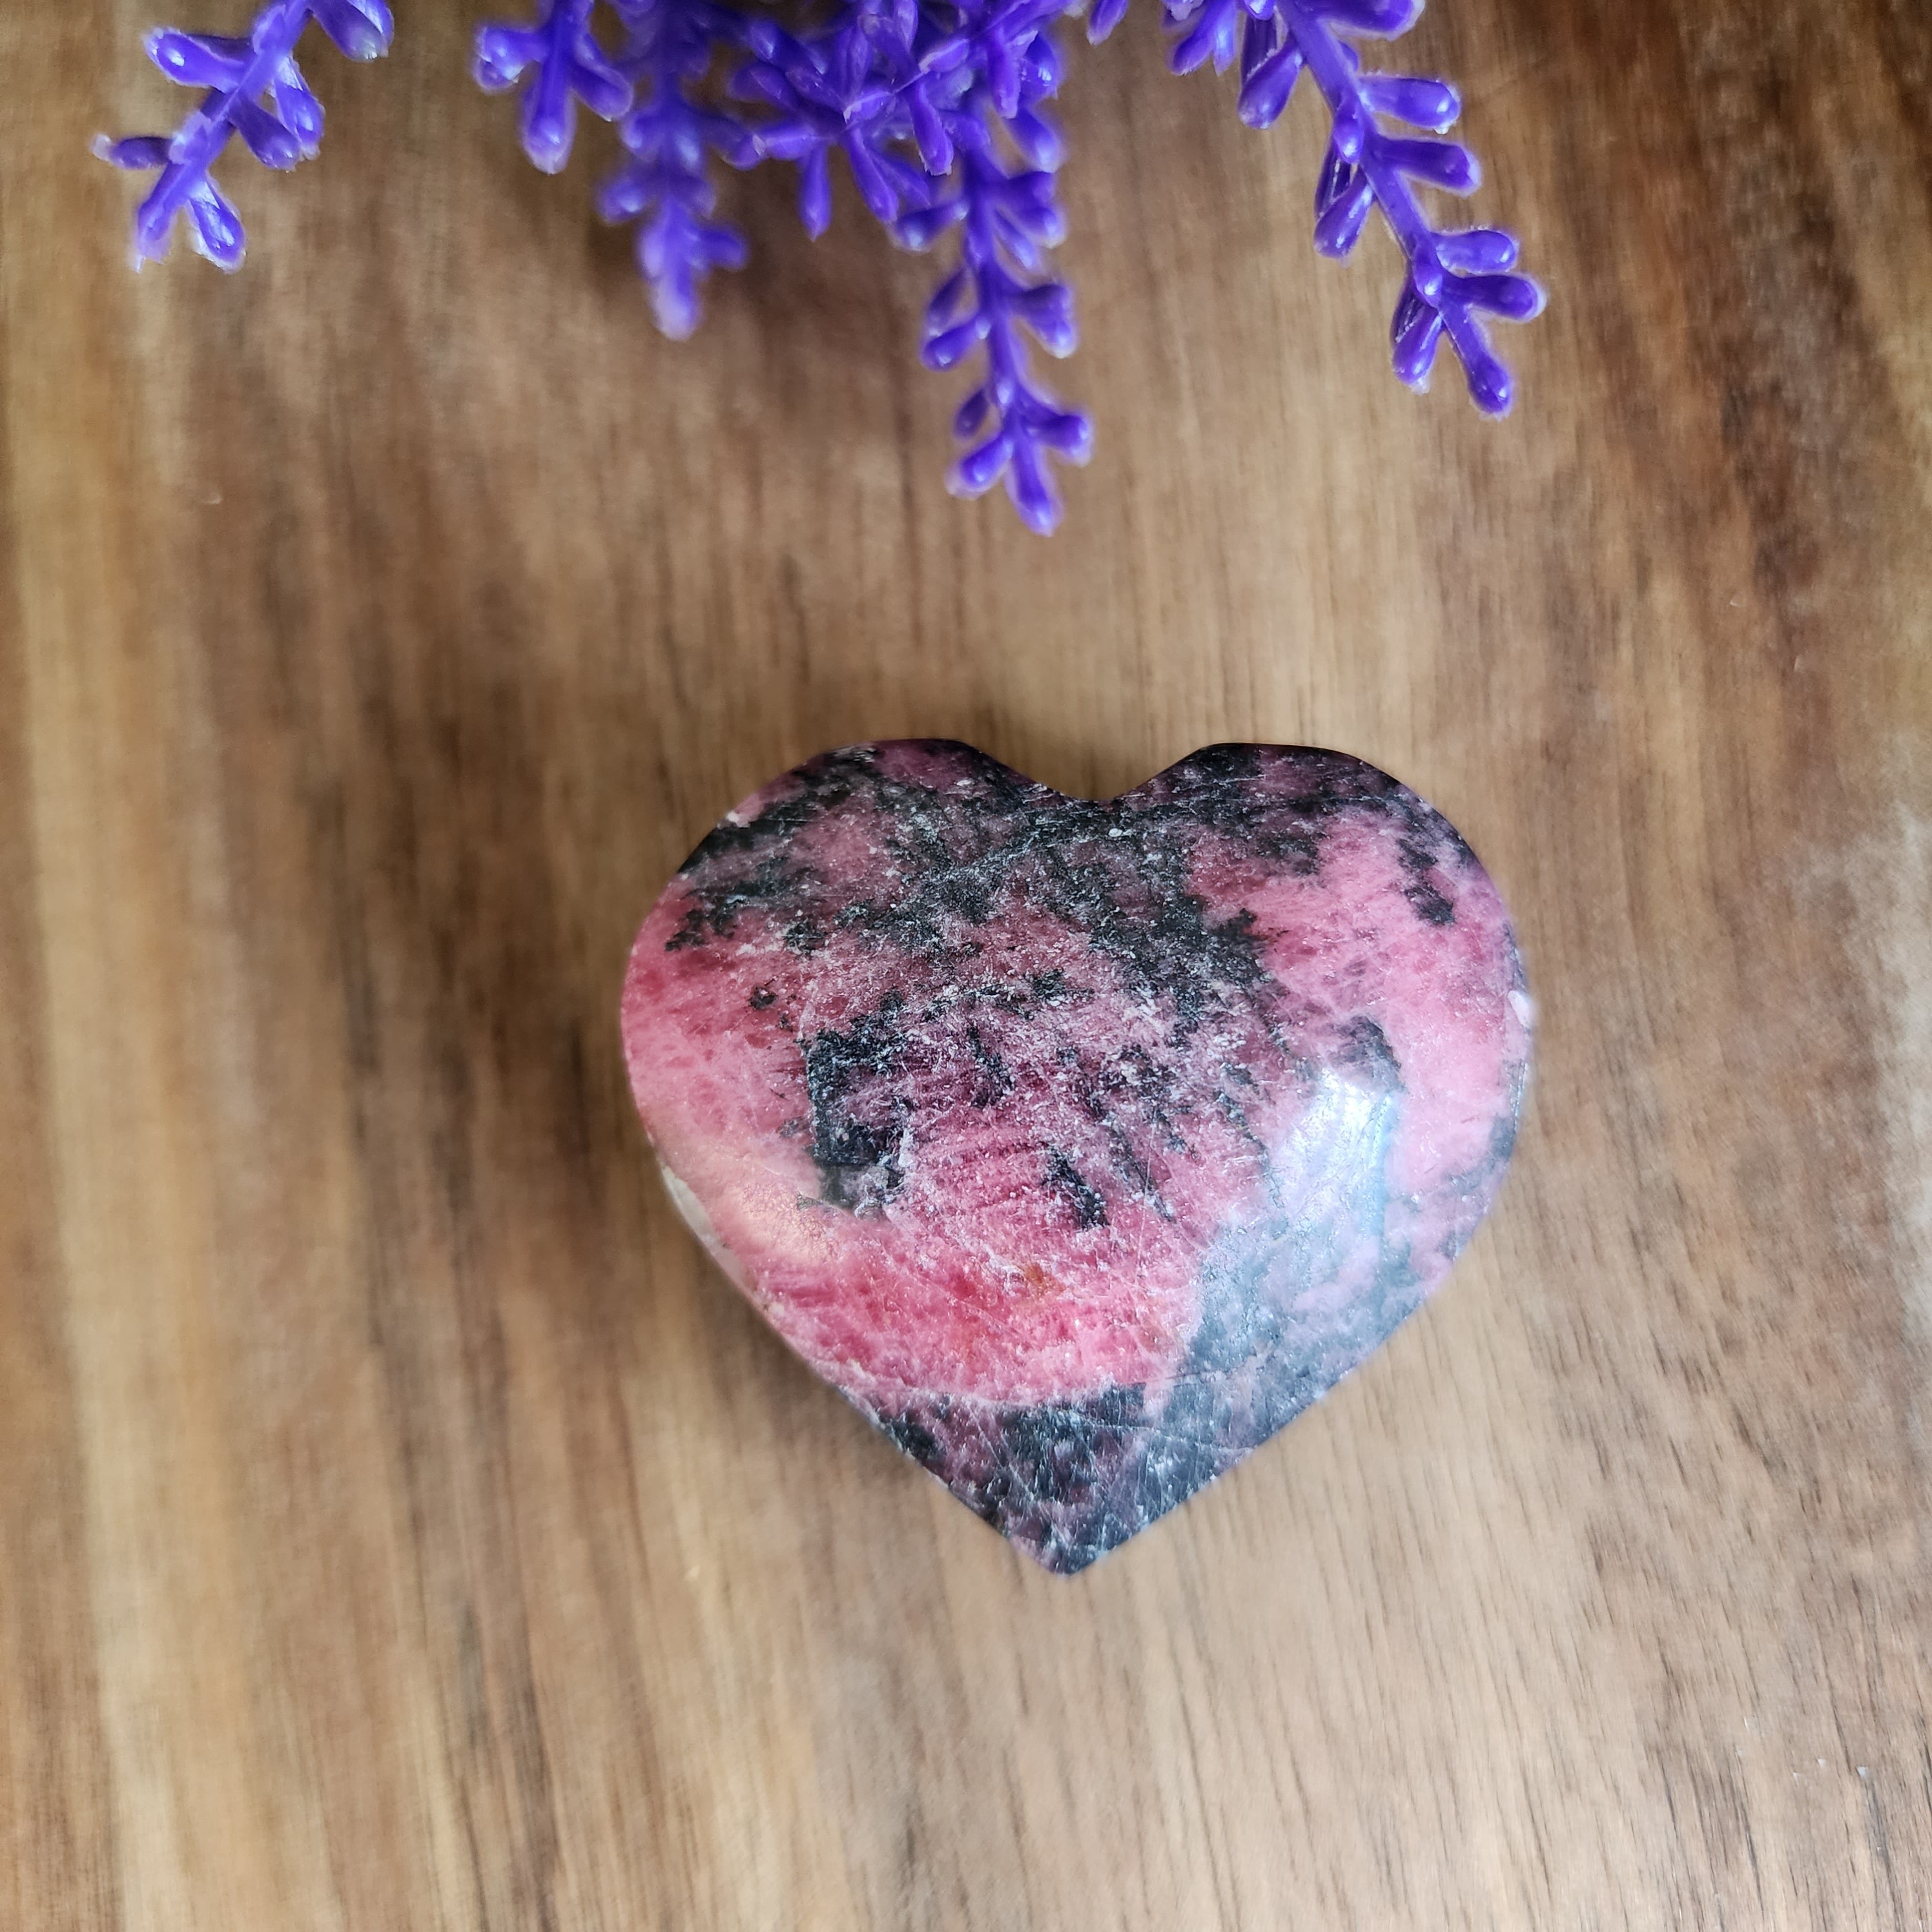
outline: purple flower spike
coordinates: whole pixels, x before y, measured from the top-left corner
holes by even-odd
[[[638,266],[650,289],[658,327],[674,340],[688,338],[700,320],[700,286],[713,268],[740,268],[748,256],[744,238],[734,228],[709,221],[717,196],[704,166],[708,148],[736,167],[749,166],[760,158],[752,130],[729,116],[694,105],[688,90],[704,81],[716,44],[729,44],[739,18],[704,0],[618,0],[628,39],[617,64],[634,88],[635,104],[618,122],[618,134],[629,158],[599,189],[598,208],[605,220],[636,222]]]
[[[1050,278],[1028,279],[1040,269],[1042,250],[1058,242],[1064,231],[1052,175],[1042,170],[1007,173],[983,134],[963,144],[958,193],[902,225],[902,238],[922,247],[948,226],[960,226],[962,267],[940,286],[928,308],[922,358],[931,368],[947,369],[983,349],[988,374],[958,408],[955,433],[970,446],[956,460],[948,481],[956,494],[977,496],[1004,478],[1010,499],[1028,527],[1044,536],[1058,526],[1063,508],[1048,458],[1084,464],[1092,453],[1092,425],[1084,414],[1062,407],[1032,380],[1025,340],[1028,335],[1056,357],[1070,354],[1077,342],[1072,294],[1065,284]]]
[[[481,26],[476,35],[472,70],[478,84],[490,92],[508,91],[535,70],[524,91],[521,142],[532,163],[546,173],[560,172],[568,160],[574,141],[577,102],[600,118],[610,121],[625,112],[632,100],[630,85],[605,56],[588,26],[595,0],[548,0],[545,14],[534,28],[496,22]]]
[[[1070,8],[1066,0],[851,0],[825,27],[799,38],[766,19],[753,22],[745,36],[752,55],[731,81],[732,96],[770,110],[756,132],[759,152],[799,166],[800,218],[814,236],[830,222],[831,158],[842,154],[866,206],[906,247],[923,249],[956,227],[961,233],[961,268],[944,283],[928,310],[922,359],[944,369],[984,349],[988,372],[958,410],[955,429],[969,446],[949,479],[956,493],[977,496],[1000,480],[1029,527],[1050,532],[1062,514],[1050,458],[1084,463],[1091,448],[1091,424],[1036,387],[1028,370],[1028,335],[1058,356],[1076,344],[1071,291],[1041,273],[1042,254],[1064,232],[1052,178],[1063,152],[1058,131],[1039,110],[1059,86],[1062,64],[1046,28]]]
[[[1004,478],[1009,497],[1028,527],[1045,535],[1057,526],[1063,512],[1052,459],[1084,464],[1092,452],[1091,422],[1039,388],[1030,374],[1028,337],[1058,358],[1070,354],[1078,342],[1071,290],[1044,272],[1044,254],[1064,237],[1054,175],[1064,152],[1058,130],[1040,110],[1058,90],[1063,68],[1047,27],[1061,8],[1056,0],[974,0],[948,47],[963,43],[963,58],[950,57],[935,106],[948,147],[958,159],[952,182],[894,226],[902,244],[922,249],[956,226],[960,233],[960,268],[940,285],[927,310],[921,358],[934,369],[950,368],[983,350],[987,375],[957,409],[955,434],[969,446],[952,466],[948,486],[960,496],[978,496]]]
[[[136,211],[132,231],[134,266],[166,257],[177,216],[187,215],[193,247],[226,271],[239,268],[245,251],[245,232],[238,212],[212,178],[212,168],[234,134],[263,165],[286,170],[317,153],[322,131],[322,110],[294,59],[294,49],[311,18],[346,56],[368,60],[387,52],[394,30],[385,0],[275,0],[259,12],[247,38],[160,30],[147,37],[148,56],[164,74],[178,84],[206,89],[202,100],[173,135],[97,140],[94,150],[102,158],[124,170],[158,171],[158,178]]]
[[[1472,398],[1486,414],[1507,413],[1514,397],[1510,376],[1490,346],[1482,316],[1528,320],[1544,307],[1544,292],[1530,278],[1516,273],[1516,244],[1500,230],[1438,231],[1416,200],[1415,184],[1466,196],[1480,185],[1480,170],[1472,152],[1455,140],[1423,140],[1384,130],[1384,119],[1440,136],[1454,126],[1461,108],[1455,88],[1438,80],[1365,74],[1345,34],[1392,38],[1407,32],[1420,14],[1422,0],[1166,0],[1167,19],[1178,34],[1171,62],[1180,72],[1214,59],[1218,69],[1232,61],[1239,23],[1242,77],[1238,112],[1247,125],[1266,128],[1280,116],[1301,72],[1311,74],[1331,115],[1332,137],[1316,194],[1314,242],[1319,252],[1340,259],[1354,250],[1372,208],[1379,207],[1409,264],[1391,326],[1392,362],[1400,378],[1414,388],[1426,388],[1439,345],[1446,338],[1462,364]]]

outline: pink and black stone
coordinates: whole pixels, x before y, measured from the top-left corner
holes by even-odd
[[[1443,818],[1380,770],[1336,752],[1245,745],[1204,749],[1111,802],[1067,798],[956,742],[910,740],[830,752],[773,782],[720,821],[661,897],[635,942],[622,1006],[624,1040],[634,1096],[674,1197],[707,1249],[796,1352],[954,1494],[1050,1570],[1079,1570],[1232,1466],[1363,1360],[1436,1287],[1492,1201],[1512,1148],[1528,1064],[1530,1009],[1504,907],[1474,854]]]

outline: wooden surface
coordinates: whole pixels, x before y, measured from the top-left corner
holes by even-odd
[[[1266,140],[1238,126],[1226,88],[1166,78],[1149,23],[1075,62],[1066,185],[1086,340],[1060,380],[1097,412],[1100,452],[1052,543],[940,488],[952,395],[910,352],[929,266],[886,250],[844,192],[833,234],[808,245],[776,176],[735,186],[758,254],[687,347],[653,337],[620,242],[592,226],[586,168],[542,179],[463,72],[472,8],[410,10],[394,58],[365,71],[316,52],[331,128],[321,163],[287,180],[234,166],[254,254],[234,281],[188,258],[134,280],[122,256],[129,185],[86,159],[88,135],[154,123],[170,92],[137,58],[141,5],[37,0],[0,17],[0,1927],[64,1928],[1917,1928],[1932,1922],[1932,21],[1920,1],[1442,0],[1402,61],[1456,74],[1490,174],[1480,209],[1522,227],[1552,310],[1510,338],[1525,402],[1502,428],[1386,376],[1387,241],[1337,270],[1307,247],[1318,122],[1306,101]],[[1532,1108],[1514,1178],[1448,1289],[1358,1377],[1185,1510],[1073,1582],[1034,1572],[812,1382],[701,1260],[652,1180],[622,1082],[614,1014],[627,941],[668,872],[722,808],[804,754],[864,736],[956,734],[1064,789],[1108,794],[1216,739],[1319,742],[1388,766],[1459,823],[1511,900],[1542,1014]]]

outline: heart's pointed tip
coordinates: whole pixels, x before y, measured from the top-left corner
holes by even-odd
[[[1069,1581],[1088,1572],[1114,1546],[1048,1556],[1024,1543],[1010,1538],[1005,1539],[1036,1570],[1047,1576]]]

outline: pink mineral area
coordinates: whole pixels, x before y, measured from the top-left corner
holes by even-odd
[[[651,911],[632,955],[622,1024],[642,1119],[695,1227],[788,1342],[991,1520],[1054,1568],[1078,1568],[1244,1453],[1361,1358],[1438,1282],[1494,1196],[1512,1140],[1528,1054],[1528,1000],[1501,898],[1448,823],[1383,773],[1337,754],[1262,747],[1216,747],[1107,805],[1066,799],[962,746],[920,740],[831,753],[772,784],[720,823]]]
[[[706,1206],[718,1240],[746,1262],[758,1302],[789,1342],[831,1379],[889,1400],[898,1394],[968,1395],[1007,1403],[1040,1401],[1168,1375],[1197,1312],[1196,1263],[1233,1190],[1252,1185],[1253,1158],[1238,1148],[1170,1173],[1165,1205],[1132,1198],[1103,1226],[1090,1226],[1039,1182],[1045,1148],[1059,1148],[1076,1172],[1096,1138],[1082,1090],[1082,1067],[1095,1058],[1119,1064],[1157,1037],[1160,1015],[1083,961],[1088,988],[1058,1025],[1022,1024],[991,1001],[961,1036],[946,1030],[902,1077],[911,1118],[945,1123],[943,1131],[901,1132],[902,1178],[874,1213],[828,1205],[802,1119],[800,1039],[845,1032],[895,994],[945,1009],[968,996],[956,969],[936,961],[921,971],[851,934],[835,934],[808,960],[796,958],[770,931],[716,950],[710,970],[662,946],[686,910],[674,888],[646,926],[627,988],[624,1024],[633,1066],[648,1055],[650,1130],[664,1162]],[[1087,948],[1076,934],[1019,913],[974,963],[982,985],[1067,971]],[[1011,1080],[997,1104],[976,1104],[997,1059]],[[860,842],[844,828],[812,849],[814,864]],[[1076,1030],[1088,1051],[1070,1064],[1058,1048]],[[748,1003],[761,990],[773,996],[760,1012]]]

